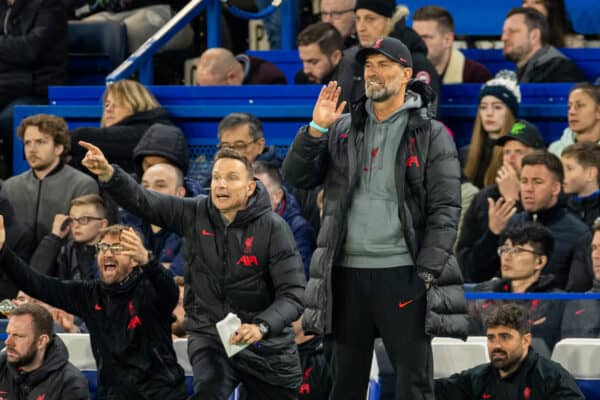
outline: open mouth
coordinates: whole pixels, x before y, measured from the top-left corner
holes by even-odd
[[[111,262],[107,262],[105,263],[104,264],[104,271],[107,272],[112,272],[116,271],[117,266],[116,263]]]
[[[226,199],[230,198],[230,195],[226,194],[216,194],[216,198],[220,200]]]

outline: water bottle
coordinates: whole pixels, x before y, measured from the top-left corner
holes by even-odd
[[[5,314],[3,315],[8,316],[16,307],[14,303],[9,299],[5,299],[0,302],[0,313]]]

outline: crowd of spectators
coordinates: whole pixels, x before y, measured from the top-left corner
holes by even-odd
[[[599,304],[591,301],[522,300],[515,309],[493,300],[470,301],[464,334],[488,337],[491,364],[433,383],[429,375],[430,335],[442,331],[461,337],[463,311],[461,306],[442,311],[432,309],[428,290],[447,300],[440,304],[462,304],[463,279],[468,290],[505,293],[596,292],[600,289],[600,86],[586,81],[578,66],[559,49],[582,40],[570,26],[562,0],[526,1],[507,13],[500,36],[504,57],[516,66],[493,77],[485,66],[464,56],[456,47],[452,11],[430,5],[413,11],[412,26],[407,26],[408,9],[392,0],[320,1],[320,20],[301,29],[296,42],[302,65],[293,84],[324,84],[310,126],[301,129],[285,160],[264,134],[262,123],[255,115],[234,110],[220,121],[214,136],[218,155],[196,167],[197,177],[187,177],[191,162],[185,135],[147,87],[131,79],[108,84],[103,96],[101,125],[69,129],[63,117],[40,114],[23,119],[13,135],[12,106],[47,102],[47,87],[65,82],[67,51],[67,18],[123,21],[127,27],[130,51],[134,51],[183,5],[176,2],[130,0],[83,2],[5,0],[0,3],[0,130],[4,180],[0,182],[0,298],[17,299],[7,328],[6,355],[0,357],[0,390],[20,391],[23,384],[13,381],[19,367],[32,379],[51,362],[60,364],[61,376],[31,391],[42,396],[50,385],[59,385],[75,399],[87,397],[87,388],[65,357],[65,347],[54,331],[89,332],[98,368],[100,398],[124,398],[142,392],[149,398],[185,399],[183,371],[177,365],[170,338],[188,337],[196,396],[226,396],[242,380],[247,398],[311,399],[342,398],[363,390],[374,338],[381,335],[394,366],[403,371],[395,383],[399,392],[411,369],[424,371],[424,398],[451,398],[496,370],[514,377],[526,368],[548,369],[576,399],[580,394],[564,370],[543,360],[562,337],[600,337]],[[193,77],[197,86],[288,84],[278,66],[251,55],[214,47],[201,53]],[[566,126],[560,139],[548,145],[543,131],[521,117],[523,83],[573,82],[568,95]],[[481,83],[469,145],[455,151],[449,129],[435,119],[442,84]],[[251,346],[234,357],[227,357],[214,325],[230,312],[237,312],[243,321],[229,344]],[[405,319],[392,320],[363,305],[370,295],[369,304],[393,302],[401,309],[414,301],[409,331]],[[11,175],[13,137],[23,142],[28,171]],[[496,348],[505,329],[520,343],[514,355]],[[413,337],[411,352],[393,345],[399,334]],[[169,44],[174,47],[188,47],[191,32],[185,30]],[[413,297],[398,301],[393,282],[408,283],[401,290]],[[397,110],[383,112],[373,104],[397,101]],[[401,266],[399,275],[379,273],[390,265]],[[36,350],[13,343],[29,336]],[[392,169],[407,175],[390,186]],[[500,356],[519,358],[507,368]],[[345,304],[331,294],[343,292]],[[373,330],[361,328],[368,318]],[[492,393],[480,387],[477,396]],[[19,305],[21,296],[31,305]]]

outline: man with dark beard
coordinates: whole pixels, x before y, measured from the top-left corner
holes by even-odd
[[[61,339],[54,334],[54,321],[49,311],[39,304],[28,303],[22,305],[11,311],[7,328],[6,351],[0,355],[0,399],[12,399],[77,400],[87,400],[89,397],[87,380],[76,367],[68,361],[69,355],[68,351]]]
[[[491,362],[435,381],[435,395],[437,400],[484,399],[560,399],[574,400],[585,399],[572,376],[559,364],[538,355],[530,346],[532,338],[528,313],[525,309],[515,304],[505,304],[498,308],[486,321],[487,346]]]

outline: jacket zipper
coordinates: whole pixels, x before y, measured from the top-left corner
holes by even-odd
[[[3,32],[5,36],[8,36],[8,21],[10,17],[12,10],[12,6],[9,6],[3,22]]]
[[[38,221],[40,202],[42,187],[42,180],[38,180],[38,188],[36,204],[34,221],[33,230],[33,237],[34,243],[38,243],[37,231]]]

